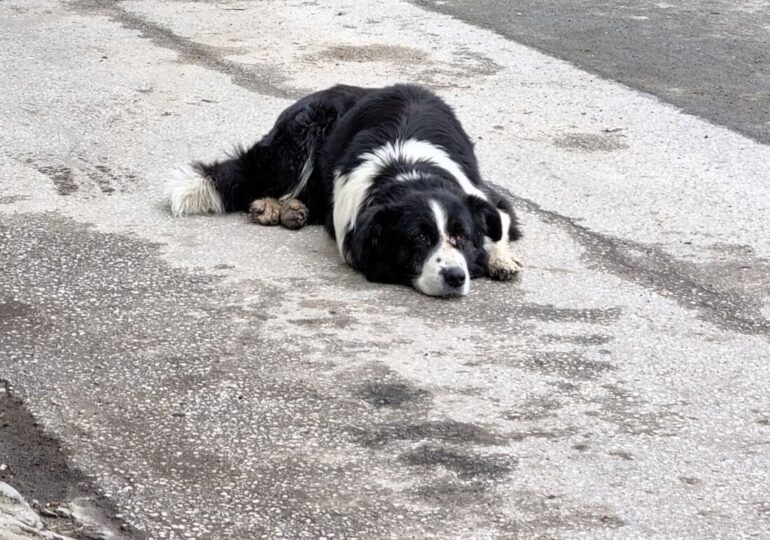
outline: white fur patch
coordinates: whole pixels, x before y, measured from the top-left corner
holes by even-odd
[[[437,246],[424,263],[419,276],[414,282],[415,288],[426,295],[435,296],[444,296],[448,293],[453,293],[462,296],[468,295],[470,288],[470,280],[465,257],[461,251],[452,246],[446,233],[447,219],[446,214],[443,209],[434,199],[429,202],[434,215],[439,233],[439,241]],[[445,281],[442,271],[454,267],[460,267],[466,276],[463,285],[459,290],[452,290]]]
[[[451,174],[466,194],[472,194],[484,200],[488,197],[476,186],[475,186],[465,174],[459,164],[454,161],[444,149],[429,142],[413,139],[409,139],[405,141],[398,141],[391,149],[394,157],[393,161],[413,163],[420,161],[427,161]]]
[[[511,223],[511,216],[506,212],[498,210],[501,219],[502,231],[502,235],[501,240],[497,243],[508,243],[510,239],[509,236],[509,231]]]
[[[344,250],[344,242],[347,231],[353,226],[359,210],[371,186],[373,181],[380,169],[376,163],[370,160],[362,163],[348,174],[342,175],[339,171],[335,171],[333,214],[334,227],[336,239],[340,253],[347,262],[352,262]]]
[[[415,170],[411,170],[411,171],[400,173],[394,178],[400,182],[416,181],[425,178],[423,174]]]
[[[445,170],[453,177],[465,192],[486,200],[486,195],[470,181],[461,168],[443,149],[429,142],[411,139],[386,143],[382,146],[360,156],[363,162],[347,174],[335,173],[333,221],[338,247],[343,258],[348,259],[344,251],[344,238],[349,229],[354,226],[357,215],[376,176],[387,166],[394,163],[412,164],[423,161]],[[401,181],[417,180],[420,176],[416,174],[403,173],[396,178]]]
[[[307,185],[313,171],[313,157],[314,149],[311,147],[309,156],[303,165],[298,182],[294,189],[288,194],[282,196],[280,200],[285,200],[295,198],[297,198]]]
[[[224,204],[211,179],[201,174],[191,166],[185,166],[174,170],[171,177],[166,186],[167,195],[169,199],[172,214],[176,217],[184,215],[213,213],[217,214],[224,213]]]
[[[509,232],[511,221],[511,216],[506,212],[498,210],[500,215],[503,233],[501,239],[494,243],[490,238],[486,237],[484,247],[489,255],[489,267],[494,271],[502,271],[506,273],[513,274],[517,272],[521,269],[521,265],[514,255],[510,241]]]

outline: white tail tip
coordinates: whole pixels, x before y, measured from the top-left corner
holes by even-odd
[[[213,183],[212,179],[205,175],[195,167],[190,165],[174,169],[166,187],[172,215],[176,217],[185,215],[213,213],[218,214],[224,213],[224,205],[221,197]]]

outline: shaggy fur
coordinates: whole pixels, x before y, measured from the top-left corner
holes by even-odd
[[[372,281],[405,284],[433,296],[461,296],[468,293],[471,279],[485,275],[497,279],[511,279],[520,269],[509,244],[521,236],[514,210],[506,199],[482,181],[471,141],[450,107],[430,91],[410,84],[376,89],[339,85],[303,98],[280,114],[272,130],[248,150],[240,149],[229,159],[208,163],[197,163],[178,172],[169,194],[173,215],[250,211],[255,222],[277,224],[281,205],[290,213],[284,224],[296,229],[307,223],[324,224],[338,245],[342,258]]]

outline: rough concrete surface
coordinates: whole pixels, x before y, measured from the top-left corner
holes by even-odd
[[[4,538],[11,540],[18,540],[26,538],[35,538],[35,533],[43,527],[42,523],[39,517],[32,509],[20,493],[11,486],[3,482],[0,482],[0,532]]]
[[[62,456],[57,496],[71,507],[85,496],[116,534],[139,538],[273,538],[762,537],[770,527],[770,326],[769,147],[494,34],[406,2],[374,1],[207,2],[6,0],[0,5],[0,374],[40,427],[14,431],[56,442]],[[432,300],[406,288],[370,284],[343,264],[322,229],[292,231],[248,225],[244,215],[172,219],[163,201],[162,184],[170,167],[193,158],[211,158],[264,132],[293,97],[336,82],[379,85],[399,80],[419,81],[439,91],[455,108],[476,141],[484,176],[511,194],[524,222],[524,273],[517,283],[474,282],[470,297],[457,301]],[[45,479],[18,474],[14,488],[45,504]],[[14,471],[27,462],[17,449],[0,459]]]
[[[112,518],[116,512],[110,501],[99,495],[98,490],[82,472],[70,467],[59,441],[43,432],[42,427],[24,406],[23,401],[9,394],[7,384],[0,382],[0,538],[15,535],[22,538],[111,538],[120,537],[121,526],[125,529],[126,525]],[[18,493],[14,485],[24,490],[24,496],[6,497],[4,505],[2,495],[3,487]]]
[[[588,2],[584,0],[479,0],[414,0],[418,5],[452,15],[567,60],[601,75],[653,94],[687,111],[737,130],[766,144],[770,143],[770,3],[766,0],[685,0],[669,1],[651,0]]]

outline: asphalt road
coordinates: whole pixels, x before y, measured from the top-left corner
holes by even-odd
[[[0,378],[8,382],[0,405],[0,478],[41,503],[88,498],[105,526],[120,536],[143,538],[281,538],[762,537],[770,527],[770,151],[734,114],[729,121],[645,94],[463,20],[400,1],[207,2],[8,0],[0,3],[0,303]],[[440,92],[455,108],[476,142],[484,176],[510,194],[522,216],[524,272],[517,283],[474,282],[470,296],[457,302],[427,298],[405,288],[369,284],[340,261],[333,244],[318,227],[296,232],[248,225],[242,215],[172,219],[163,200],[168,169],[189,159],[218,157],[234,143],[252,141],[296,96],[336,82],[376,86],[400,80],[421,81]],[[70,534],[72,523],[48,519],[51,528]]]
[[[566,60],[600,75],[652,94],[688,112],[738,131],[766,144],[770,143],[770,2],[762,0],[682,0],[667,2],[652,0],[589,2],[581,0],[478,0],[471,2],[459,0],[416,0],[417,5],[454,16]]]

